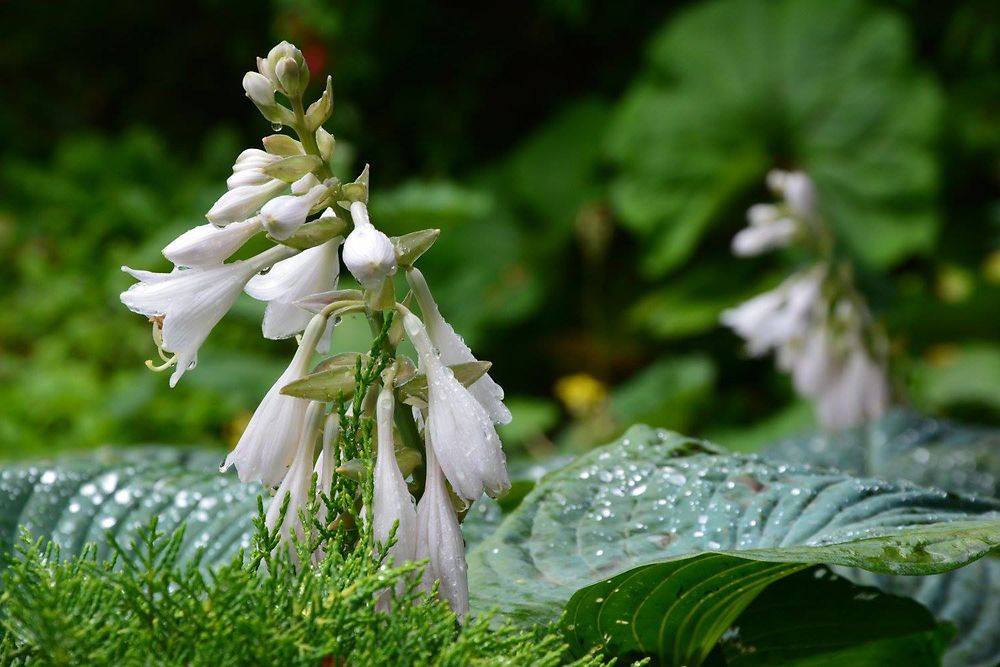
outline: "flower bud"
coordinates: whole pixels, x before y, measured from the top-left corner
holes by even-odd
[[[275,72],[278,80],[284,92],[290,97],[297,97],[301,95],[303,91],[300,87],[299,78],[299,66],[293,58],[289,57],[285,57],[278,62],[275,68]]]
[[[243,82],[243,87],[248,98],[256,105],[262,108],[276,106],[274,87],[269,79],[261,74],[254,72],[247,72],[244,77]]]
[[[306,113],[307,128],[311,130],[318,128],[331,117],[333,109],[333,100],[332,77],[327,76],[326,87],[321,97],[310,105]]]
[[[308,67],[301,51],[287,41],[283,41],[270,50],[266,59],[258,59],[258,68],[261,74],[271,80],[275,87],[290,96],[298,95],[305,89],[308,82],[309,74]],[[287,57],[294,65],[284,65],[284,77],[278,68],[280,63]],[[294,68],[294,81],[292,76],[290,68]]]
[[[369,222],[365,205],[359,201],[351,205],[351,212],[355,222],[355,227],[344,243],[343,258],[346,266],[359,283],[367,289],[379,289],[387,277],[394,275],[397,269],[395,250],[389,238]]]
[[[324,161],[329,162],[334,151],[336,143],[335,137],[323,128],[319,127],[316,131],[315,135],[317,146]]]
[[[308,174],[291,186],[294,194],[277,197],[267,202],[261,209],[261,219],[265,228],[272,237],[279,240],[287,238],[297,231],[304,223],[310,212],[323,198],[327,192],[327,186],[320,183],[312,174]],[[303,184],[313,184],[308,190],[304,190]]]

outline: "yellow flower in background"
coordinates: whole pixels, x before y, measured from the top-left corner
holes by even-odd
[[[596,378],[586,373],[577,373],[559,379],[555,385],[555,393],[557,397],[574,417],[579,418],[586,416],[592,413],[606,401],[608,394],[607,386]]]

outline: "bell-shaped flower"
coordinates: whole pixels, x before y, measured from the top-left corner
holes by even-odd
[[[477,361],[471,350],[448,322],[442,316],[422,274],[417,268],[413,267],[407,270],[407,280],[420,307],[425,327],[433,345],[439,352],[441,362],[447,366],[463,363]],[[510,423],[512,417],[510,412],[503,402],[504,390],[486,373],[470,386],[469,390],[476,399],[486,410],[494,423],[505,424]]]
[[[295,305],[296,301],[310,295],[335,289],[339,272],[338,249],[341,239],[335,238],[320,245],[307,249],[292,257],[277,263],[265,274],[256,276],[250,280],[246,287],[247,294],[256,299],[267,302],[263,323],[263,335],[270,339],[288,338],[302,331],[314,315]]]
[[[369,219],[366,205],[362,202],[353,202],[350,208],[355,227],[345,240],[343,255],[345,265],[360,284],[367,289],[373,290],[378,289],[386,278],[395,274],[397,270],[395,250],[389,238],[373,226]]]
[[[747,215],[750,225],[742,230],[733,238],[732,245],[733,253],[738,256],[750,256],[757,255],[772,249],[786,246],[800,234],[800,223],[793,219],[783,215],[776,205],[758,204],[750,208]]]
[[[184,373],[196,364],[198,351],[211,331],[231,307],[246,284],[255,273],[290,255],[290,249],[276,247],[248,260],[213,266],[176,270],[171,273],[156,273],[121,267],[124,271],[141,281],[121,294],[121,302],[133,311],[151,317],[162,317],[162,347],[176,356],[176,367],[170,379],[170,386],[174,387]]]
[[[511,487],[501,443],[489,414],[470,392],[454,376],[439,358],[423,325],[417,317],[407,312],[404,316],[404,327],[419,356],[421,370],[426,374],[428,386],[428,410],[425,428],[440,465],[456,494],[468,502],[476,500],[485,492],[492,496],[500,495]]]
[[[222,468],[223,472],[234,465],[242,482],[260,481],[267,486],[277,486],[284,477],[292,461],[296,448],[302,436],[306,414],[310,401],[280,393],[282,388],[308,372],[313,353],[314,344],[307,344],[307,340],[315,340],[325,325],[321,318],[313,318],[290,364],[265,395],[252,417],[233,451],[228,455]]]
[[[444,475],[436,459],[433,446],[427,445],[426,480],[424,493],[417,507],[417,537],[416,560],[429,560],[421,579],[421,587],[430,591],[435,581],[440,581],[439,594],[442,599],[447,600],[453,611],[462,619],[469,611],[469,592],[464,540],[451,499],[445,485]]]
[[[164,256],[177,266],[186,267],[208,266],[221,264],[262,228],[258,218],[251,218],[245,221],[233,223],[221,229],[211,223],[198,226],[182,234],[163,249]]]
[[[261,208],[260,215],[263,224],[270,235],[276,239],[283,240],[288,238],[304,224],[311,209],[318,205],[328,192],[328,187],[319,181],[312,173],[305,175],[292,185],[292,194],[280,196],[270,200]]]
[[[322,404],[313,402],[308,407],[304,420],[305,428],[302,429],[301,438],[296,449],[290,466],[268,508],[265,519],[265,523],[269,530],[274,530],[281,515],[281,509],[286,497],[289,497],[287,509],[279,533],[286,542],[290,542],[293,532],[300,540],[304,535],[304,529],[300,516],[300,511],[305,511],[310,502],[309,492],[312,484],[313,462],[317,432],[313,427],[318,426],[322,415]]]
[[[768,186],[776,193],[783,197],[790,210],[794,215],[807,220],[814,218],[817,214],[817,195],[815,187],[810,177],[805,173],[798,171],[789,172],[778,170],[772,170],[767,177]]]
[[[817,397],[818,418],[826,427],[837,429],[852,427],[879,416],[888,408],[890,401],[890,392],[888,382],[884,368],[872,359],[860,341],[854,341],[839,373],[824,389]]]
[[[396,525],[395,542],[389,552],[396,565],[413,560],[416,546],[416,513],[413,500],[396,460],[393,433],[394,400],[391,386],[385,386],[378,397],[376,408],[377,450],[374,474],[374,494],[372,516],[373,535],[377,543],[384,545],[388,542],[392,529]]]

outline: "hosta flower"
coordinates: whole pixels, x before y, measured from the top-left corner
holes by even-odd
[[[421,580],[421,586],[429,591],[436,580],[440,582],[439,591],[440,597],[448,601],[453,611],[462,619],[469,611],[469,592],[463,535],[453,506],[444,482],[444,476],[436,459],[433,446],[428,446],[427,451],[425,491],[417,507],[417,537],[416,560],[429,560]]]
[[[230,224],[222,229],[210,223],[195,227],[178,237],[163,249],[164,256],[174,264],[181,267],[195,267],[221,264],[248,241],[254,235],[261,230],[261,223],[256,217],[247,220]]]
[[[776,205],[759,204],[750,208],[747,215],[750,225],[742,230],[733,238],[732,245],[733,253],[739,256],[750,256],[759,254],[772,249],[785,246],[795,239],[800,232],[800,223],[793,219],[783,215]]]
[[[313,346],[304,344],[299,346],[290,364],[269,390],[259,405],[234,449],[227,457],[222,470],[235,466],[241,481],[249,482],[258,480],[268,486],[276,486],[282,481],[291,462],[297,446],[302,436],[309,401],[279,393],[283,387],[307,373],[313,353]],[[303,338],[314,338],[325,324],[320,318],[314,318]]]
[[[292,194],[279,196],[269,201],[261,208],[260,215],[262,223],[272,237],[281,240],[286,239],[301,227],[305,222],[310,210],[319,204],[328,192],[328,187],[322,183],[312,174],[306,174],[292,185]]]
[[[248,260],[213,266],[175,270],[171,273],[158,273],[134,270],[128,267],[121,269],[141,281],[121,294],[121,302],[133,311],[151,317],[162,318],[162,347],[176,356],[176,367],[170,379],[170,386],[174,387],[184,373],[196,364],[198,350],[214,327],[229,310],[253,274],[295,252],[286,248],[276,247]]]
[[[300,516],[300,511],[305,511],[310,502],[309,491],[311,487],[313,471],[313,458],[317,433],[313,428],[319,423],[322,416],[322,404],[313,402],[309,406],[303,422],[308,426],[302,430],[302,434],[291,463],[268,509],[265,519],[267,528],[272,531],[277,524],[286,496],[290,496],[286,512],[279,532],[286,541],[290,541],[293,533],[301,539],[305,533]]]
[[[351,206],[351,213],[355,227],[345,240],[343,255],[345,265],[358,282],[367,289],[378,289],[386,278],[395,274],[397,269],[395,250],[389,238],[373,226],[369,219],[366,206],[361,202],[354,202]]]
[[[792,214],[803,219],[811,219],[817,215],[817,196],[815,186],[807,174],[796,171],[790,172],[778,170],[772,170],[767,177],[768,186],[776,193],[783,197]]]
[[[884,368],[872,359],[860,341],[854,341],[839,372],[817,397],[818,410],[820,419],[824,424],[832,428],[847,428],[877,417],[889,407],[890,392],[888,382]]]
[[[763,293],[732,309],[722,312],[721,320],[747,341],[747,351],[754,356],[759,356],[788,343],[806,332],[819,298],[825,272],[822,267],[794,275],[773,290]]]
[[[422,273],[414,267],[407,271],[407,279],[419,304],[427,332],[433,345],[438,351],[442,363],[449,366],[477,360],[467,345],[440,313]],[[487,373],[470,386],[469,390],[489,414],[494,423],[506,424],[511,421],[511,413],[503,403],[504,391]]]
[[[262,169],[281,158],[258,149],[247,149],[239,155],[233,167],[233,174],[227,181],[228,190],[212,207],[206,215],[208,221],[219,227],[246,220],[258,212],[263,205],[287,189],[288,185],[281,180],[272,178],[263,173]]]
[[[273,339],[287,338],[302,331],[312,318],[312,314],[295,305],[296,301],[306,296],[334,289],[337,282],[339,271],[338,249],[341,239],[336,238],[302,252],[273,266],[269,272],[253,277],[246,286],[246,292],[253,298],[267,302],[263,323],[263,333],[266,338]]]
[[[428,334],[420,320],[410,313],[405,313],[404,327],[419,356],[420,370],[426,374],[428,385],[428,406],[426,424],[428,439],[448,480],[458,496],[469,502],[476,500],[485,492],[492,496],[500,495],[510,488],[504,453],[492,421],[486,410],[442,362],[434,350]]]
[[[376,408],[377,452],[374,475],[374,494],[372,516],[373,533],[376,541],[384,545],[388,542],[393,526],[397,525],[395,536],[396,541],[389,552],[397,566],[414,558],[416,543],[416,513],[411,495],[397,463],[393,438],[393,423],[394,401],[391,386],[386,386],[379,395]]]

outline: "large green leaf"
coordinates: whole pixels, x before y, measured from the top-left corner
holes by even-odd
[[[610,654],[628,658],[654,657],[659,665],[701,665],[726,632],[722,650],[726,665],[781,665],[816,664],[810,661],[823,657],[829,664],[876,665],[883,661],[913,665],[937,666],[953,630],[939,627],[933,616],[916,602],[853,584],[822,567],[752,561],[725,554],[705,554],[690,558],[643,566],[580,590],[570,599],[563,622],[567,637],[580,655],[595,647]]]
[[[634,427],[619,441],[590,453],[544,479],[496,531],[468,556],[474,610],[498,607],[501,614],[526,624],[557,617],[568,599],[579,588],[642,565],[704,552],[731,552],[757,561],[846,564],[890,574],[928,574],[953,569],[980,557],[1000,544],[1000,503],[921,488],[906,482],[894,483],[824,471],[808,466],[766,462],[754,457],[724,455],[709,444],[647,427]]]
[[[816,433],[783,440],[763,452],[763,456],[774,461],[790,461],[838,468],[853,475],[901,478],[920,484],[939,487],[951,492],[1000,497],[1000,432],[994,429],[971,427],[929,418],[909,410],[896,410],[870,425],[839,433]],[[1000,661],[1000,560],[991,557],[946,574],[917,578],[885,577],[862,571],[850,572],[851,578],[859,582],[875,584],[886,591],[915,598],[939,617],[956,625],[959,633],[947,656],[946,664],[955,667],[992,667]]]
[[[735,218],[733,207],[762,183],[765,172],[774,165],[791,163],[808,171],[818,183],[822,211],[851,251],[874,265],[887,266],[914,252],[930,249],[938,225],[933,205],[938,177],[932,145],[940,116],[940,94],[932,81],[913,68],[905,23],[887,10],[870,7],[861,0],[826,2],[822,0],[720,0],[695,7],[667,25],[650,46],[648,71],[627,93],[608,136],[609,152],[621,168],[612,188],[612,201],[622,220],[649,242],[644,268],[658,275],[688,259],[709,227],[727,216]]]
[[[75,555],[89,542],[96,543],[98,558],[111,555],[105,534],[110,531],[125,548],[153,516],[159,516],[159,529],[169,532],[183,525],[187,525],[180,558],[190,558],[199,547],[205,547],[205,563],[227,562],[240,548],[248,546],[261,486],[240,483],[234,475],[219,475],[218,467],[224,453],[159,447],[145,447],[128,450],[111,450],[102,454],[61,459],[56,462],[12,466],[0,471],[0,554],[8,552],[22,527],[35,537],[48,539],[57,544],[64,555]]]

